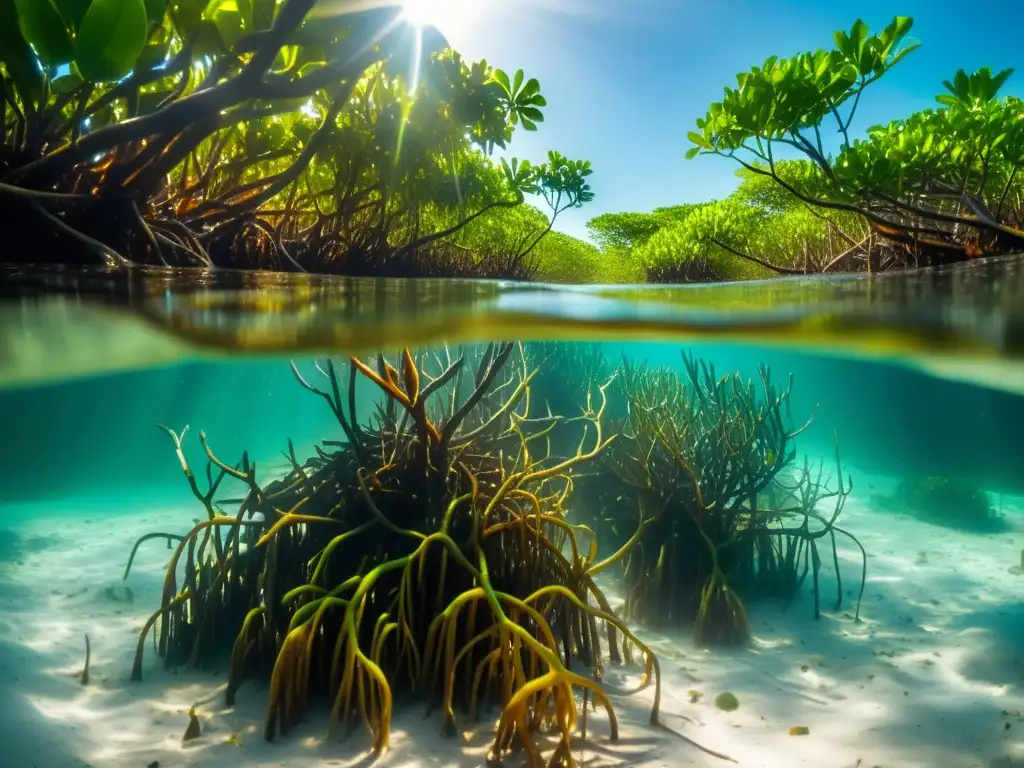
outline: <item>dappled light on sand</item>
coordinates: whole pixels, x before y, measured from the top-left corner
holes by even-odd
[[[1018,729],[1024,697],[1006,674],[1018,621],[998,601],[1015,600],[1020,581],[1006,579],[983,564],[1019,555],[1009,541],[988,536],[964,540],[913,519],[892,520],[853,497],[843,517],[861,533],[872,558],[863,626],[830,612],[816,623],[802,604],[783,613],[770,604],[750,609],[754,643],[743,652],[698,650],[674,633],[645,630],[643,636],[662,660],[665,696],[661,711],[667,727],[728,751],[741,765],[789,768],[803,760],[812,765],[894,764],[904,766],[968,765],[982,742],[1005,721]],[[126,518],[116,537],[90,519],[63,519],[55,547],[28,557],[17,572],[4,571],[0,591],[5,621],[0,624],[0,704],[21,726],[16,743],[0,725],[6,747],[68,749],[67,763],[47,752],[47,768],[85,762],[110,768],[137,768],[154,762],[212,768],[268,764],[259,727],[267,687],[255,684],[233,710],[223,705],[223,679],[200,671],[177,676],[153,663],[145,683],[127,683],[137,630],[159,592],[163,574],[161,544],[135,564],[128,582],[136,599],[129,605],[104,598],[105,587],[119,582],[125,542],[168,521],[167,513]],[[693,750],[668,731],[652,732],[646,723],[650,691],[634,700],[616,697],[621,732],[618,744],[609,744],[604,724],[595,716],[588,739],[579,741],[577,756],[597,766],[648,768],[681,759],[701,768],[728,764]],[[453,768],[480,766],[489,743],[488,720],[450,740],[440,736],[436,717],[424,721],[419,706],[397,714],[389,751],[379,764],[394,768],[427,764]],[[316,723],[273,745],[273,766],[301,768],[314,760],[345,767],[365,766],[371,739],[357,730],[344,742],[326,740],[323,723]],[[639,682],[639,668],[609,669],[607,685],[627,689]],[[93,681],[82,687],[83,630],[93,638]],[[183,744],[189,707],[198,702],[202,737]],[[726,714],[715,707],[714,698],[725,689],[737,695],[739,710]],[[25,527],[52,533],[57,518],[39,517]],[[925,551],[929,565],[917,566],[914,580],[896,578],[920,560]],[[859,553],[842,550],[843,567],[858,568]],[[795,739],[785,732],[796,725],[808,727],[811,736]],[[823,589],[833,590],[831,563],[823,565]],[[1011,738],[1004,753],[1019,761],[1024,753]],[[607,596],[616,609],[622,602],[610,583]],[[186,497],[179,515],[188,518],[192,507]],[[917,542],[911,551],[899,547],[907,539]],[[693,703],[687,692],[704,694]]]

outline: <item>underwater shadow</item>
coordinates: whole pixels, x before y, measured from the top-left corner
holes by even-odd
[[[1024,723],[1019,714],[1006,711],[997,700],[982,706],[976,701],[959,701],[954,697],[911,697],[892,722],[871,729],[873,739],[893,746],[889,759],[898,760],[913,759],[917,764],[939,766],[952,765],[1005,766],[1024,767]]]
[[[42,551],[54,545],[54,538],[46,536],[33,536],[27,537],[10,528],[0,528],[0,564],[18,564],[25,556]]]
[[[1024,689],[1024,601],[1013,604],[991,605],[957,617],[951,628],[957,630],[959,638],[969,641],[974,648],[960,659],[959,671],[969,681],[1013,688]]]
[[[74,748],[77,736],[71,724],[45,716],[32,700],[39,695],[61,695],[54,690],[60,687],[59,683],[36,671],[38,656],[19,646],[0,639],[0,743],[10,764],[31,768],[81,768],[83,760]]]

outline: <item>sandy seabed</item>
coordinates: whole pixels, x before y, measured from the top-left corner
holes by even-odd
[[[586,766],[729,766],[674,735],[673,730],[746,766],[772,768],[1024,767],[1024,576],[1017,573],[1024,541],[1024,501],[1003,501],[1014,531],[988,535],[963,534],[868,508],[868,494],[887,491],[893,482],[855,472],[860,491],[850,498],[841,521],[862,540],[868,554],[868,579],[859,624],[852,620],[861,573],[860,551],[841,543],[843,605],[835,611],[836,583],[830,557],[823,557],[821,619],[815,622],[809,587],[794,604],[758,603],[750,612],[755,641],[737,652],[695,650],[686,632],[676,636],[640,630],[659,656],[663,675],[662,721],[668,730],[648,725],[653,689],[613,700],[620,718],[620,739],[612,743],[604,714],[590,714],[587,739],[574,741],[576,759]],[[8,526],[33,545],[0,563],[0,766],[14,768],[300,768],[364,766],[481,767],[494,723],[486,720],[454,741],[440,737],[438,718],[424,719],[421,706],[396,712],[390,749],[373,762],[368,735],[359,729],[345,740],[326,740],[328,713],[310,710],[302,726],[269,745],[261,739],[267,684],[249,680],[242,686],[235,709],[223,706],[224,669],[186,672],[165,669],[148,640],[143,683],[128,682],[140,627],[157,605],[168,552],[161,540],[144,543],[127,582],[120,580],[131,545],[139,535],[153,531],[186,532],[196,511],[192,506],[115,517],[57,509]],[[639,665],[609,670],[609,680],[619,687],[640,680]],[[203,736],[183,743],[191,705],[197,704]],[[740,709],[727,713],[714,707],[717,694],[734,692]],[[87,633],[91,642],[90,683],[80,684]],[[789,735],[793,727],[807,728],[807,735]]]

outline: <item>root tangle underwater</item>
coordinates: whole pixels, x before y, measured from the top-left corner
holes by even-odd
[[[168,666],[204,667],[229,652],[226,704],[233,705],[246,679],[270,679],[264,738],[271,740],[298,725],[313,702],[330,711],[330,730],[367,727],[377,754],[388,747],[395,703],[419,702],[440,713],[442,734],[453,736],[493,704],[499,711],[487,762],[497,764],[513,751],[530,766],[574,766],[573,741],[579,729],[585,739],[589,709],[605,712],[613,741],[619,735],[616,712],[603,681],[606,663],[643,662],[638,691],[654,686],[650,725],[660,728],[661,675],[657,657],[625,623],[688,625],[698,647],[741,646],[752,638],[745,602],[761,595],[793,598],[811,576],[815,617],[820,615],[821,542],[830,547],[838,588],[836,610],[843,599],[836,534],[854,541],[863,559],[857,615],[864,588],[866,556],[855,536],[836,524],[851,490],[836,445],[834,474],[797,458],[793,440],[806,428],[787,425],[792,383],[779,390],[761,366],[758,386],[684,354],[682,371],[607,364],[600,348],[502,343],[453,354],[449,349],[366,361],[352,357],[343,373],[329,358],[315,365],[316,380],[290,365],[297,384],[329,405],[343,439],[323,441],[303,463],[289,440],[286,474],[263,485],[247,452],[233,466],[218,459],[202,432],[198,439],[207,459],[204,490],[187,463],[181,435],[166,427],[188,484],[207,514],[188,534],[157,532],[140,537],[132,550],[125,578],[142,544],[158,538],[172,550],[160,602],[139,637],[132,679],[141,679],[147,638]],[[622,580],[624,604],[618,616],[602,589],[605,578]],[[225,480],[245,488],[239,499],[217,498]],[[372,418],[359,418],[371,394]],[[710,754],[728,758],[671,732]],[[568,403],[578,390],[577,415]]]
[[[530,416],[532,371],[520,344],[493,344],[475,353],[402,353],[394,365],[381,354],[373,365],[352,357],[345,382],[330,359],[316,366],[324,388],[308,381],[293,363],[292,370],[300,386],[326,400],[345,438],[326,442],[301,464],[290,441],[287,456],[291,468],[285,477],[260,486],[256,465],[245,453],[235,466],[221,462],[200,433],[207,461],[205,492],[186,461],[181,435],[165,427],[191,489],[208,514],[187,535],[151,534],[176,545],[166,572],[161,602],[140,635],[132,679],[141,679],[147,636],[168,665],[202,666],[226,649],[225,639],[234,637],[226,692],[231,705],[245,680],[254,675],[270,676],[265,736],[269,740],[298,724],[313,699],[329,702],[331,728],[366,724],[377,752],[388,746],[395,699],[413,697],[441,710],[443,733],[455,735],[457,709],[474,721],[484,705],[496,701],[500,714],[488,761],[498,761],[511,750],[521,751],[529,765],[573,765],[572,738],[581,715],[577,694],[607,712],[612,740],[618,737],[616,713],[601,684],[605,657],[617,663],[639,652],[646,670],[639,688],[655,685],[651,722],[658,723],[660,672],[656,657],[612,611],[594,577],[623,558],[631,543],[600,562],[594,531],[567,521],[567,507],[578,468],[602,455],[616,438],[606,436],[602,424],[610,381],[593,386],[578,417]],[[240,482],[246,490],[234,515],[223,514],[215,497],[224,479]],[[371,423],[360,422],[356,407],[356,385],[373,387],[380,397]],[[555,455],[551,435],[569,423],[582,438],[571,456]],[[546,731],[558,736],[553,752],[544,758],[537,736]]]

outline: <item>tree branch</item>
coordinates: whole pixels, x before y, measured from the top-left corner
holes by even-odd
[[[453,235],[475,220],[489,211],[498,208],[513,208],[522,204],[523,200],[521,198],[515,201],[501,201],[491,202],[475,213],[446,230],[429,235],[418,237],[395,252],[395,257],[404,255],[418,248],[449,236]]]
[[[820,271],[822,273],[828,272],[831,268],[856,251],[862,249],[868,241],[868,238],[864,238],[861,242],[855,244],[828,262]]]
[[[1003,205],[1011,188],[1016,175],[1020,167],[1015,165],[1007,180],[1000,197],[995,214],[996,219],[1001,217]]]
[[[39,203],[34,201],[30,203],[34,211],[44,218],[59,231],[73,239],[100,258],[104,263],[112,266],[125,267],[131,264],[125,258],[101,242],[75,229],[58,217],[45,210]]]
[[[740,251],[713,237],[709,237],[709,241],[732,254],[744,259],[760,265],[779,274],[790,275],[804,275],[805,271],[775,265],[749,254]]]

